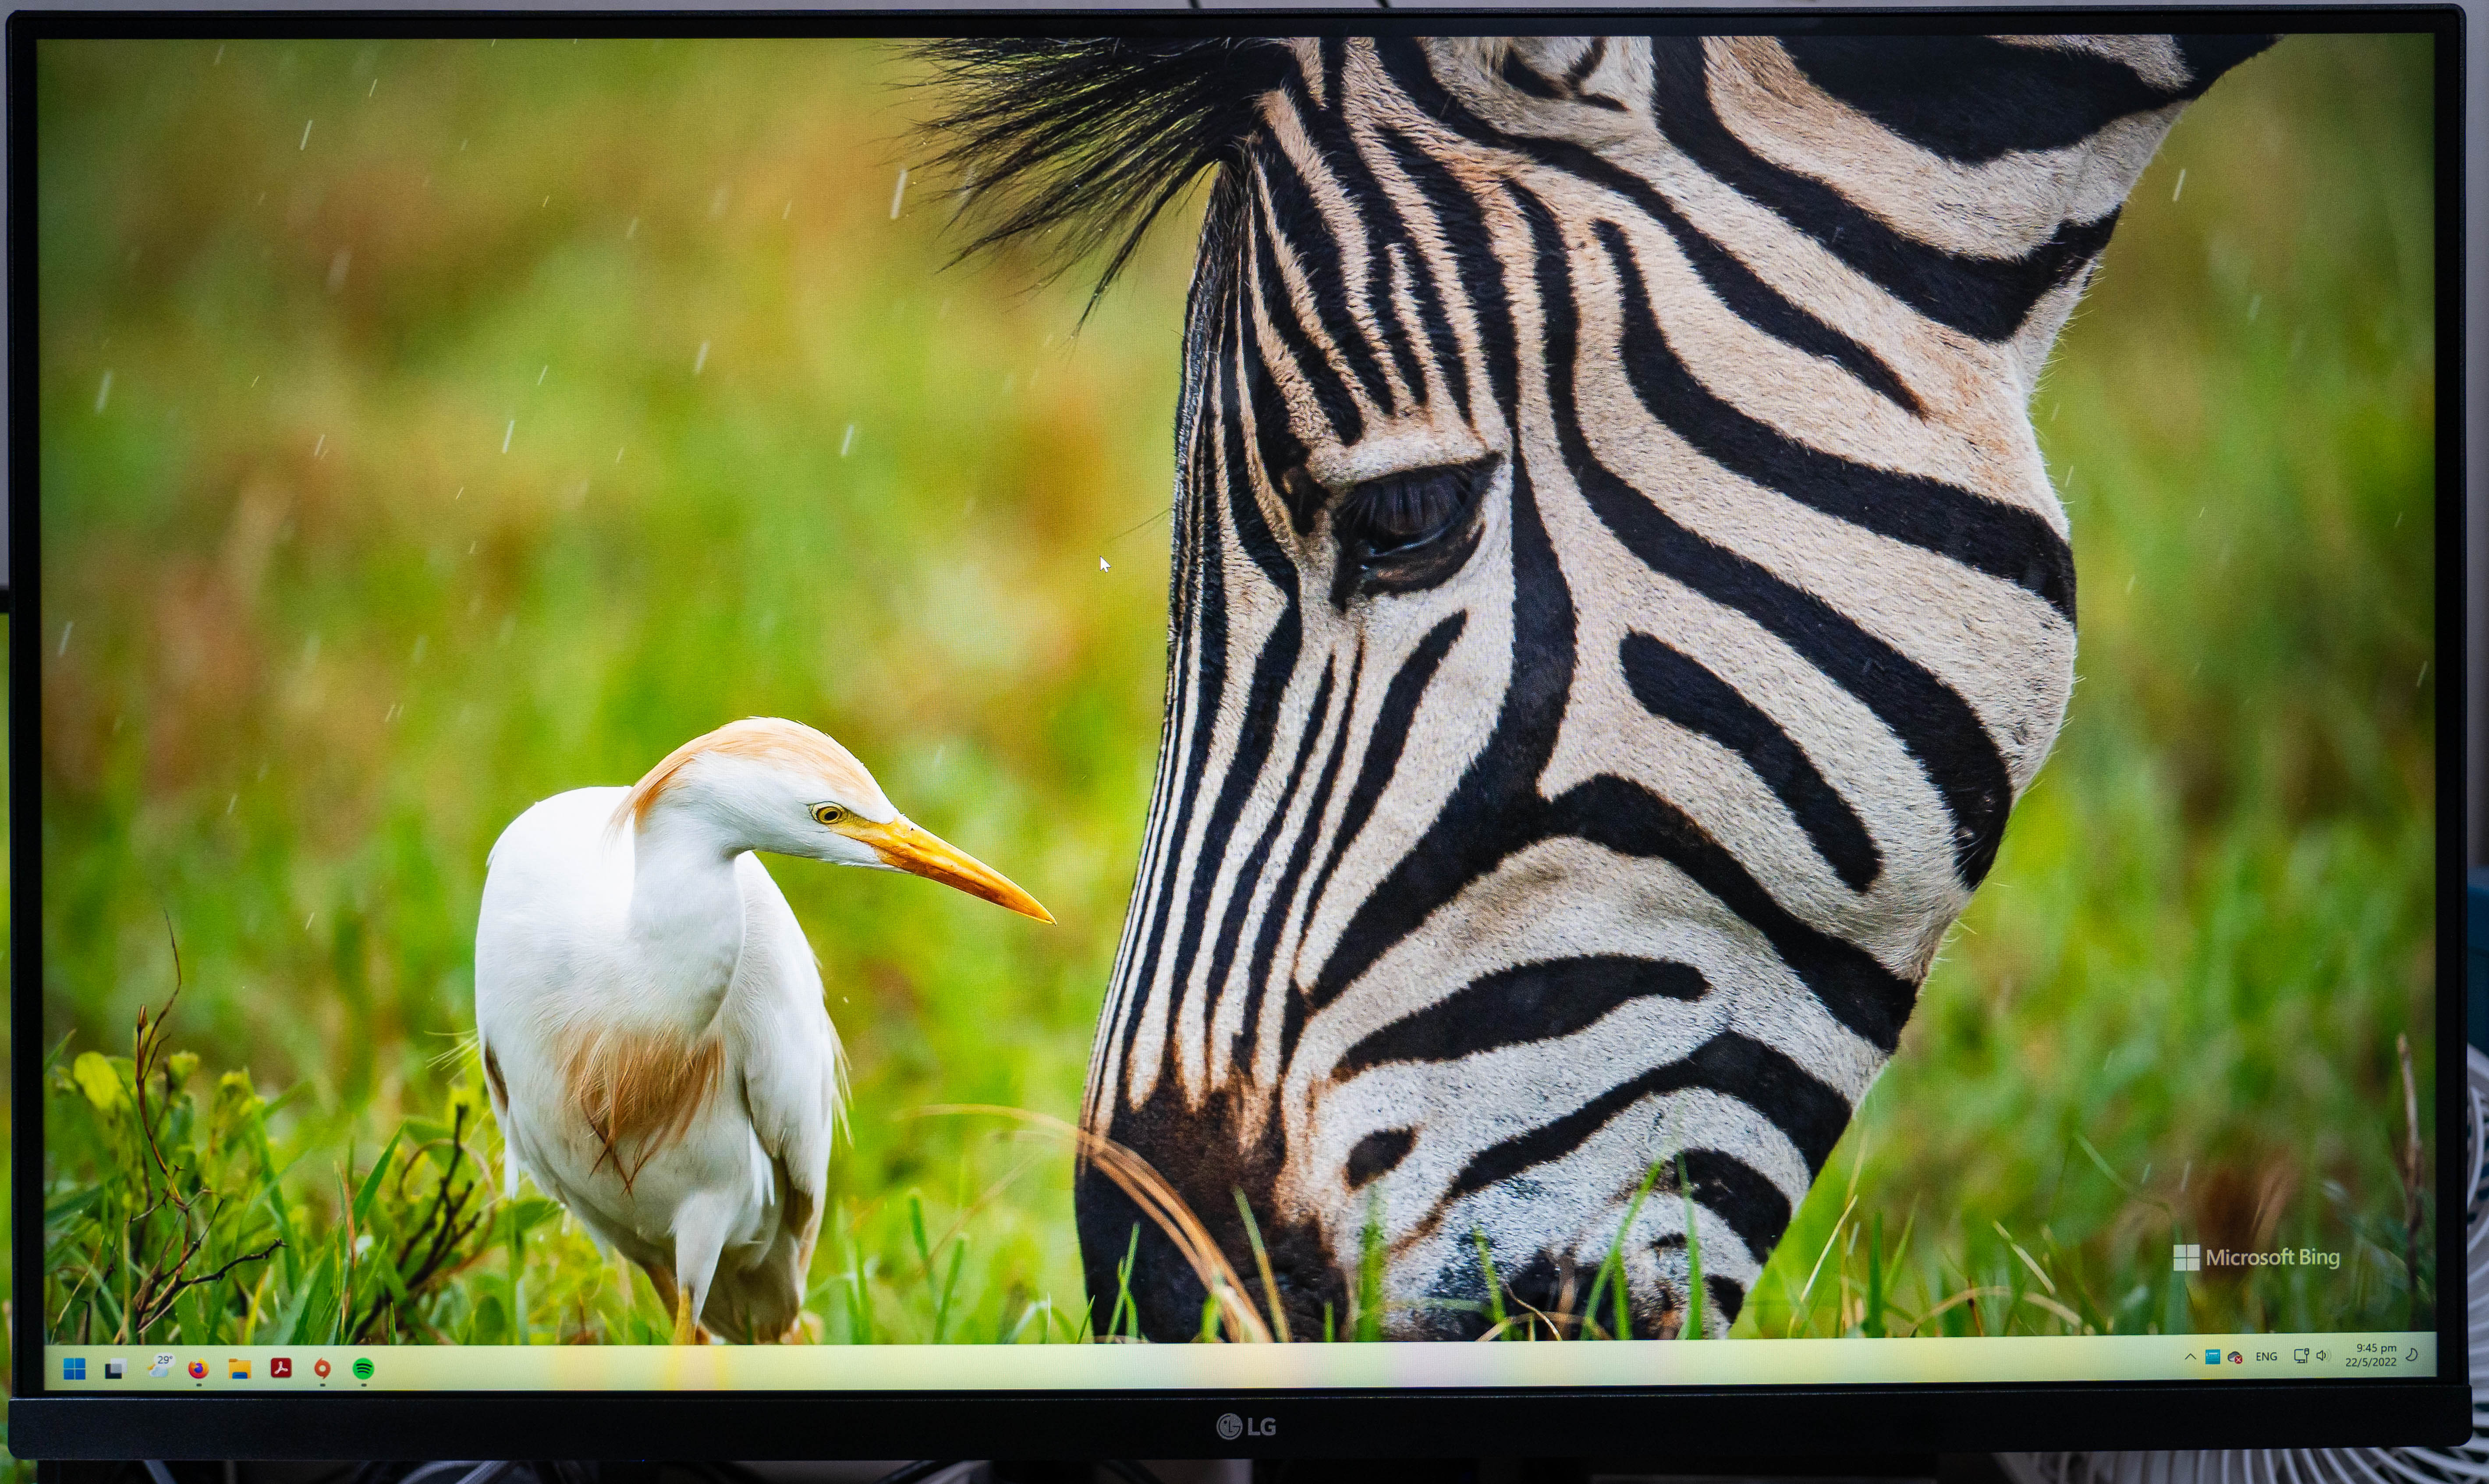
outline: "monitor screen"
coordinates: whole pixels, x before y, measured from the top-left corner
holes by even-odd
[[[1942,18],[1602,38],[1389,33],[679,37],[20,25],[14,733],[17,1132],[19,1388],[48,1399],[584,1392],[1147,1394],[2151,1384],[2171,1388],[2460,1380],[2461,1283],[2441,1180],[2459,1068],[2443,983],[2440,562],[2452,550],[2450,12],[2293,32],[1973,35]],[[1251,1447],[1270,1419],[1220,1408],[1217,1440]]]

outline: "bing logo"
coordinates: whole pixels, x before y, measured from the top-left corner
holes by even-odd
[[[2173,1256],[2173,1270],[2180,1272],[2189,1272],[2200,1271],[2202,1268],[2202,1249],[2200,1243],[2174,1243]]]

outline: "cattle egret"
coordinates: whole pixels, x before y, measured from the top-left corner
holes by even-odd
[[[491,851],[476,934],[475,995],[479,1050],[510,1158],[508,1184],[523,1170],[604,1241],[644,1270],[674,1315],[674,1344],[692,1343],[701,1325],[734,1339],[779,1339],[795,1324],[819,1222],[828,1158],[843,1094],[844,1063],[810,944],[756,850],[922,875],[1050,924],[1046,910],[1013,882],[901,815],[855,756],[823,733],[785,720],[738,721],[683,745],[632,786],[574,789],[534,805],[508,826]]]

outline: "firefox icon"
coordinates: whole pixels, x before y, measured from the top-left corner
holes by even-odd
[[[204,1380],[208,1371],[207,1362],[194,1359],[187,1364],[187,1374],[194,1380]]]

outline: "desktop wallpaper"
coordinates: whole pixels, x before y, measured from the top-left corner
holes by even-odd
[[[530,1181],[514,1183],[473,1040],[475,942],[488,849],[524,809],[567,788],[632,784],[684,741],[742,716],[794,718],[844,742],[908,815],[1043,900],[1051,928],[917,878],[768,858],[819,965],[848,1089],[792,1344],[1076,1344],[1116,1329],[1117,1295],[1083,1283],[1069,1141],[1148,812],[1165,680],[1171,432],[1198,194],[1179,205],[1084,322],[1089,270],[1052,278],[1025,246],[968,261],[914,123],[933,107],[922,66],[892,43],[620,40],[310,42],[46,42],[36,61],[41,605],[41,798],[44,1153],[43,1332],[56,1344],[665,1344],[669,1301]],[[1731,1337],[2120,1334],[2432,1327],[2433,1009],[2435,314],[2431,67],[2426,38],[2297,36],[2241,66],[2186,113],[2142,180],[2031,404],[2082,574],[2077,679],[2064,729],[1882,1072],[1748,1298]],[[2287,1251],[2291,1263],[2228,1268],[2201,1253]]]

